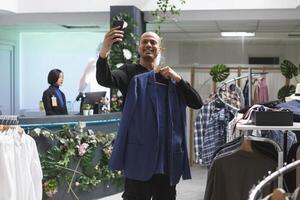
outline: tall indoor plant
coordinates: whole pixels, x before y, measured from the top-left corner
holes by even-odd
[[[284,86],[279,90],[277,95],[279,100],[280,99],[282,100],[286,97],[292,95],[295,91],[295,85],[290,84],[290,80],[294,77],[296,79],[297,83],[298,81],[296,78],[297,75],[298,77],[300,65],[298,68],[294,63],[293,63],[290,61],[285,59],[280,65],[281,72],[284,77],[286,78],[286,82]]]

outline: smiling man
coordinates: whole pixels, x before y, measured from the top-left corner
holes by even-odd
[[[155,32],[146,32],[141,36],[138,49],[140,57],[138,64],[125,64],[119,68],[111,71],[107,61],[110,50],[114,42],[122,42],[124,32],[117,27],[111,29],[105,36],[97,63],[96,79],[100,85],[107,87],[119,89],[123,95],[124,99],[124,108],[122,117],[110,162],[110,168],[116,170],[123,170],[125,177],[125,188],[122,196],[124,200],[176,200],[176,185],[182,175],[183,179],[191,179],[185,138],[185,105],[198,110],[202,105],[202,101],[198,93],[178,74],[169,66],[157,66],[157,61],[161,51],[161,39]],[[162,81],[155,86],[158,81]]]

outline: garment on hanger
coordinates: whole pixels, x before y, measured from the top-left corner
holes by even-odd
[[[258,78],[254,85],[254,92],[253,103],[256,104],[261,104],[269,101],[268,88],[266,80],[266,78],[262,77],[264,78]]]
[[[156,74],[152,71],[134,76],[129,85],[118,134],[114,144],[113,152],[109,164],[110,168],[116,170],[124,170],[125,178],[144,181],[150,179],[154,174],[162,172],[169,176],[170,185],[176,185],[180,179],[191,179],[185,133],[186,107],[186,102],[184,98],[178,90],[176,82],[168,79],[168,88],[157,83],[157,79],[160,75]]]
[[[287,109],[293,112],[293,116],[294,122],[300,122],[300,101],[298,100],[293,100],[286,102],[277,104],[277,108],[280,108]]]
[[[195,123],[194,137],[195,151],[196,160],[200,165],[209,166],[211,163],[213,155],[216,149],[226,142],[226,128],[229,121],[233,118],[233,113],[236,112],[225,106],[225,104],[223,108],[219,107],[218,100],[216,99],[207,104],[203,105],[199,111],[196,118]]]
[[[244,99],[245,107],[249,107],[249,82],[247,79],[243,89],[243,93]]]
[[[242,91],[235,83],[231,83],[233,84],[225,85],[224,85],[220,88],[219,93],[221,99],[226,103],[238,109],[240,109],[244,107],[244,99]]]
[[[275,147],[271,143],[258,141],[251,141],[251,145],[253,149],[263,154],[271,159],[276,162],[277,162],[278,158],[278,153]],[[216,151],[215,152],[213,158],[217,158],[218,156],[222,156],[224,153],[233,151],[239,149],[243,141],[242,142],[242,137],[239,137],[232,141],[223,145]]]
[[[284,143],[284,136],[283,138],[284,131],[278,130],[262,130],[261,132],[261,136],[266,138],[270,138],[271,139],[281,146],[282,150],[283,149]],[[287,131],[287,152],[288,152],[292,145],[296,143],[297,143],[297,137],[295,133],[291,131]]]
[[[23,132],[25,131],[23,129],[20,135],[19,129],[15,128],[9,128],[6,130],[0,132],[0,186],[0,199],[7,200],[42,200],[42,171],[38,154],[35,142],[33,138]]]
[[[261,153],[255,150],[253,152],[249,152],[242,150],[237,150],[232,152],[228,152],[220,156],[214,160],[209,170],[207,181],[204,200],[220,200],[247,199],[250,191],[253,185],[263,178],[270,170],[272,171],[276,169],[277,163],[273,160]],[[265,187],[263,193],[268,194],[270,193],[273,186],[269,185],[268,187]]]

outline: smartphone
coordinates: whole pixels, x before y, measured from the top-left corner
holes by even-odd
[[[114,21],[113,22],[112,26],[113,28],[116,27],[120,27],[116,30],[122,30],[123,29],[124,21],[122,20],[116,20]],[[115,44],[120,44],[120,42],[118,41],[116,42],[113,43]]]
[[[113,22],[112,27],[115,28],[113,27],[118,27],[119,25],[119,29],[117,30],[122,30],[123,29],[124,21],[122,20],[116,20],[114,21]]]

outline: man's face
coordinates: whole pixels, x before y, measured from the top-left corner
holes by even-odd
[[[160,39],[158,35],[154,33],[148,32],[150,33],[144,33],[141,38],[139,48],[139,52],[141,59],[144,59],[154,61],[159,53],[160,53]]]

